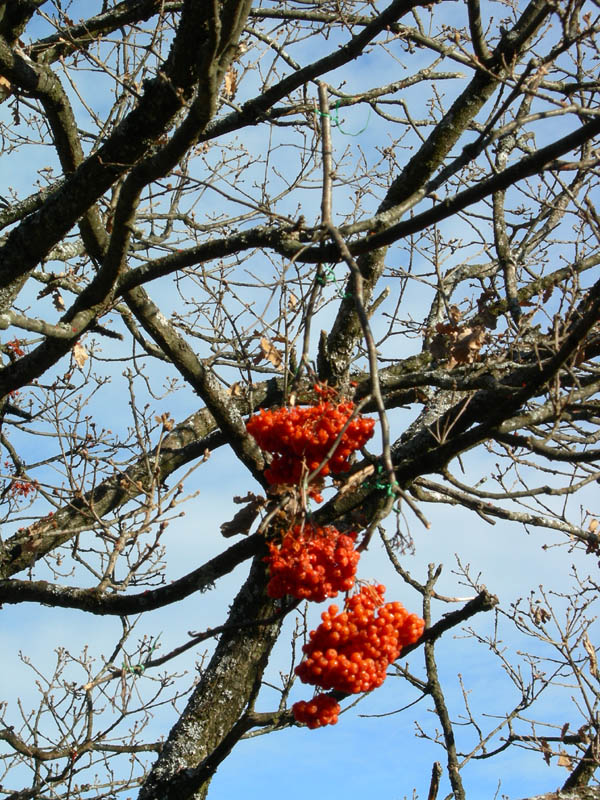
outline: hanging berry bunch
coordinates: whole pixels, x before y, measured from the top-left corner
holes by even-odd
[[[340,614],[337,605],[332,605],[322,615],[322,622],[316,630],[311,631],[309,641],[303,648],[305,658],[295,671],[302,681],[326,690],[334,690],[350,694],[369,691],[380,686],[385,679],[388,666],[399,657],[402,648],[414,643],[421,637],[425,622],[414,614],[409,614],[399,602],[383,604],[385,586],[362,586],[359,592],[346,600],[344,611]]]
[[[334,403],[326,400],[315,406],[303,407],[285,407],[273,410],[261,410],[247,422],[247,430],[254,437],[261,448],[273,455],[273,461],[265,471],[265,476],[271,485],[284,484],[299,485],[306,474],[314,471],[321,465],[354,411],[354,404],[350,402]],[[321,468],[319,477],[346,472],[350,469],[349,458],[354,451],[363,447],[373,434],[375,423],[373,419],[358,416],[350,421],[332,455]],[[322,498],[319,493],[321,481],[316,481],[309,488],[309,495],[319,502]]]
[[[305,723],[309,729],[313,729],[330,724],[337,724],[340,706],[334,698],[329,695],[323,694],[318,694],[309,701],[300,701],[294,704],[292,708],[294,716],[297,722]]]
[[[354,548],[356,533],[342,534],[333,526],[319,527],[306,523],[302,525],[296,525],[286,533],[280,545],[269,542],[269,555],[264,559],[268,564],[271,578],[267,587],[267,593],[274,598],[290,595],[296,598],[321,602],[327,598],[335,597],[339,591],[347,591],[352,588],[360,555]]]
[[[358,593],[346,599],[343,613],[339,614],[335,604],[322,614],[322,622],[303,649],[305,658],[295,671],[302,681],[328,691],[333,690],[349,694],[368,691],[383,684],[389,664],[398,658],[403,647],[418,641],[425,623],[414,614],[409,614],[399,602],[384,604],[384,586],[362,586]],[[365,445],[373,434],[375,420],[353,415],[355,408],[352,402],[332,403],[332,390],[314,387],[323,400],[316,406],[262,410],[247,421],[247,429],[263,450],[272,454],[273,460],[264,473],[270,484],[300,485],[307,475],[320,470],[307,486],[309,496],[320,503],[324,477],[349,471],[351,454]],[[356,533],[342,534],[334,526],[316,527],[305,520],[285,532],[278,542],[268,542],[269,554],[265,559],[269,566],[270,579],[266,590],[271,597],[278,598],[286,595],[318,602],[352,588],[359,556],[354,546]],[[311,700],[296,702],[292,708],[295,719],[311,728],[337,723],[340,707],[335,698],[328,694],[318,693]]]

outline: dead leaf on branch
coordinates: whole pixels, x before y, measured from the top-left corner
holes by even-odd
[[[63,299],[61,294],[57,288],[52,290],[52,301],[57,311],[64,311],[66,307]]]
[[[430,351],[435,359],[448,361],[447,368],[451,369],[458,364],[472,364],[478,360],[480,350],[490,339],[484,325],[479,324],[459,326],[452,324],[439,323],[436,327],[437,332],[430,344]]]
[[[266,498],[250,492],[244,497],[235,496],[233,499],[236,504],[247,503],[244,507],[237,512],[232,520],[221,525],[220,529],[223,536],[227,538],[239,534],[248,535],[251,527],[261,510],[266,505]]]
[[[84,346],[78,341],[74,346],[72,351],[74,360],[81,369],[89,357],[88,353]]]
[[[283,359],[281,354],[268,337],[262,336],[259,343],[260,349],[260,353],[255,357],[254,362],[255,365],[264,359],[268,360],[276,369],[280,369],[282,365]]]
[[[448,357],[451,341],[450,337],[446,334],[442,332],[438,332],[430,342],[429,349],[433,358],[437,361],[444,360]]]
[[[584,724],[578,729],[577,734],[580,739],[582,744],[589,744],[590,740],[590,736],[588,734],[588,725]]]
[[[228,99],[232,99],[235,95],[238,85],[238,71],[231,65],[225,74],[223,82],[223,93]]]
[[[232,397],[244,397],[244,391],[240,383],[236,381],[227,389],[227,393]]]
[[[483,325],[475,325],[471,328],[467,327],[462,330],[452,351],[452,356],[456,359],[458,363],[474,363],[478,356],[480,348],[487,342],[487,334]]]
[[[455,305],[451,305],[449,309],[449,316],[454,326],[458,324],[462,316],[462,313],[459,308]]]
[[[597,679],[599,679],[598,666],[596,651],[588,636],[587,631],[583,637],[582,642],[590,661],[590,671],[593,676]]]
[[[542,739],[541,744],[542,754],[547,765],[550,766],[550,763],[552,755],[552,751],[547,741]]]
[[[554,290],[554,285],[552,285],[545,289],[545,290],[542,297],[542,303],[545,304],[548,302],[552,295]]]
[[[477,316],[479,321],[487,328],[494,330],[497,326],[497,314],[493,313],[489,308],[488,305],[492,300],[497,299],[495,293],[487,288],[480,296],[477,300],[478,312]]]
[[[566,767],[570,772],[573,768],[572,758],[565,751],[561,750],[559,754],[557,762],[558,766]]]
[[[12,92],[12,86],[11,82],[4,77],[0,75],[0,103],[4,102],[8,98]]]
[[[550,613],[544,608],[540,606],[536,606],[532,612],[532,616],[534,624],[538,627],[548,622],[551,618]]]
[[[173,429],[174,425],[174,420],[170,418],[170,414],[171,413],[167,412],[160,415],[156,415],[154,419],[157,423],[162,425],[165,430],[169,432]]]
[[[299,516],[304,516],[306,510],[301,493],[298,486],[283,484],[276,484],[268,488],[269,506],[272,510],[267,515],[259,527],[258,531],[261,532],[266,521],[269,525],[272,529],[278,527],[288,529],[292,526]]]

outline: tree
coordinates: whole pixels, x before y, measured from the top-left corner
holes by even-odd
[[[296,619],[290,650],[298,663],[315,605],[266,590],[275,568],[265,562],[295,529],[297,540],[324,525],[354,537],[356,550],[385,553],[402,589],[426,624],[423,635],[387,670],[414,694],[432,702],[439,730],[419,733],[439,742],[440,758],[417,791],[466,798],[469,765],[519,747],[567,768],[560,797],[599,797],[592,778],[599,763],[598,668],[592,620],[599,541],[591,488],[599,482],[600,292],[600,219],[595,207],[599,174],[598,5],[590,0],[509,2],[375,0],[137,0],[75,3],[62,0],[0,1],[0,74],[4,183],[0,216],[0,299],[3,480],[0,600],[7,620],[24,603],[114,620],[114,638],[102,661],[68,650],[68,630],[57,632],[57,665],[35,664],[41,695],[37,710],[8,700],[2,724],[2,797],[20,798],[140,796],[140,800],[205,797],[213,774],[243,737],[298,726],[289,701],[295,670],[283,676],[270,711],[259,711],[270,653]],[[509,520],[545,547],[564,545],[565,576],[574,557],[580,560],[572,595],[545,589],[508,608],[464,565],[457,581],[469,586],[467,597],[449,597],[436,588],[441,573],[435,538],[428,539],[429,573],[413,575],[403,556],[438,505],[471,512],[473,528]],[[437,660],[438,644],[467,623],[517,688],[518,701],[491,724],[466,699],[461,720],[452,712]],[[221,530],[202,530],[205,559],[190,546],[174,580],[168,527],[198,492],[208,514],[214,458],[226,453],[238,514],[223,514]],[[341,421],[315,464],[300,446],[292,459],[245,426],[262,408],[261,425],[303,414]],[[217,625],[193,632],[176,609],[187,598],[214,605],[213,590],[239,567],[245,571],[230,606],[224,600]],[[490,617],[532,639],[527,671],[507,657]],[[375,434],[332,474],[326,474],[348,432],[361,419],[375,420]],[[155,635],[132,636],[159,609],[168,609],[178,645],[161,652]],[[180,656],[213,643],[196,677],[177,677]],[[534,716],[540,696],[561,692],[561,722]],[[155,732],[151,715],[168,702],[177,710],[174,727]],[[348,705],[348,693],[333,687],[332,699]]]

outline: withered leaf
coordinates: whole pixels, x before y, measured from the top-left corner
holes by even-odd
[[[58,311],[64,311],[66,307],[65,306],[64,301],[61,294],[57,289],[52,290],[52,300],[55,307]]]
[[[445,359],[448,355],[450,342],[449,337],[442,333],[437,333],[436,335],[431,341],[429,348],[434,359],[439,360]]]
[[[568,770],[572,770],[573,766],[571,757],[565,751],[561,750],[559,754],[557,762],[558,766],[566,767]]]
[[[599,525],[598,520],[594,518],[590,522],[588,526],[588,531],[593,533],[594,532],[595,532]]]
[[[542,753],[545,761],[549,767],[552,755],[552,751],[547,741],[543,740],[542,739],[541,744]]]
[[[494,330],[497,326],[497,315],[495,314],[489,309],[488,304],[495,296],[494,292],[486,289],[480,296],[477,301],[478,311],[478,319],[485,327]]]
[[[82,369],[89,356],[88,352],[80,342],[76,342],[72,350],[74,359],[78,366]]]
[[[598,670],[598,664],[597,660],[596,651],[588,636],[587,631],[583,637],[582,642],[585,649],[588,655],[590,662],[590,671],[593,676],[598,679],[599,675]]]
[[[253,492],[247,492],[246,496],[235,496],[232,498],[234,503],[240,505],[247,503],[254,500],[261,500],[265,503],[265,499],[262,496],[254,494]]]
[[[157,423],[162,425],[164,429],[169,432],[173,429],[174,425],[174,420],[170,416],[170,412],[166,412],[160,415],[156,415],[154,419]]]
[[[237,90],[238,71],[231,65],[225,74],[223,82],[223,94],[230,99],[234,97]]]
[[[457,325],[460,320],[462,316],[462,313],[459,308],[455,305],[451,305],[449,309],[449,316],[453,324]]]
[[[0,103],[4,101],[12,92],[12,85],[10,81],[4,77],[0,75]]]
[[[37,299],[40,299],[50,294],[54,291],[54,287],[52,285],[48,285],[44,287],[38,292]]]
[[[481,308],[478,314],[478,318],[485,327],[491,330],[495,330],[497,326],[497,316],[491,312],[487,306]]]
[[[482,325],[474,325],[472,328],[468,326],[460,330],[456,343],[451,351],[451,359],[456,363],[464,363],[469,364],[474,362],[477,358],[479,351],[485,342],[487,336],[485,329]]]
[[[549,612],[544,608],[540,606],[537,606],[532,613],[534,624],[539,627],[540,625],[544,624],[550,620],[551,616]]]
[[[545,305],[548,301],[552,295],[554,290],[554,286],[550,286],[545,289],[545,290],[542,297],[542,301]]]
[[[585,724],[578,729],[577,734],[583,744],[589,744],[590,738],[588,732],[588,726]]]
[[[234,497],[234,501],[238,504],[245,502],[248,504],[237,512],[232,520],[221,525],[220,529],[223,536],[227,538],[239,534],[248,535],[251,527],[266,501],[264,497],[249,493],[244,497]]]
[[[237,380],[227,389],[227,393],[232,397],[242,397],[244,393],[240,384]]]
[[[256,365],[265,357],[276,369],[280,369],[282,364],[282,356],[272,343],[267,337],[263,336],[260,340],[260,352],[253,361]]]

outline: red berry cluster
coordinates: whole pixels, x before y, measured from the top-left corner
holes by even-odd
[[[362,586],[359,593],[346,600],[344,612],[338,615],[338,606],[332,605],[322,616],[322,622],[316,631],[311,631],[309,641],[303,648],[306,658],[296,669],[296,673],[304,683],[315,685],[323,689],[352,693],[364,692],[380,686],[385,681],[387,666],[399,657],[402,648],[417,641],[423,633],[424,621],[413,614],[409,614],[399,602],[383,604],[385,586]]]
[[[272,463],[265,471],[265,475],[270,484],[289,484],[298,485],[306,474],[315,471],[325,459],[354,410],[354,404],[350,402],[333,404],[329,401],[323,401],[316,406],[283,408],[272,410],[261,410],[247,422],[247,429],[256,440],[260,447],[274,456]],[[320,476],[343,473],[350,469],[349,457],[356,450],[361,448],[373,434],[375,420],[358,416],[349,423],[332,455],[320,470]],[[309,492],[318,502],[321,498],[318,493],[319,483],[310,488]]]
[[[13,356],[21,357],[25,355],[25,352],[22,346],[21,340],[15,338],[12,340],[7,342],[6,345],[10,351],[15,355]]]
[[[267,589],[269,596],[276,598],[290,595],[296,598],[319,602],[337,595],[338,591],[347,591],[352,588],[360,554],[353,548],[357,533],[341,534],[334,526],[316,527],[306,523],[302,525],[296,525],[286,533],[280,545],[270,542],[269,546],[270,554],[264,559],[268,564],[271,577]]]
[[[338,715],[340,711],[340,706],[334,698],[329,695],[323,694],[318,694],[309,701],[301,701],[297,702],[291,707],[296,721],[307,724],[308,728],[313,729],[330,724],[336,724],[338,720]]]
[[[28,497],[30,493],[37,493],[39,487],[37,481],[22,481],[15,478],[11,482],[9,486],[9,492],[14,497]]]
[[[346,599],[344,612],[338,615],[338,607],[333,605],[322,616],[322,623],[304,647],[305,658],[295,671],[302,681],[324,689],[352,693],[370,690],[383,684],[388,665],[399,657],[402,647],[417,641],[423,632],[424,621],[407,612],[400,603],[383,604],[385,586],[362,587],[359,593]],[[355,407],[351,402],[333,403],[335,390],[314,386],[322,401],[316,406],[262,410],[247,422],[247,429],[263,450],[274,456],[264,475],[271,485],[284,484],[299,485],[306,476],[320,468],[319,474],[308,486],[308,494],[320,503],[324,475],[343,473],[350,469],[350,456],[373,436],[375,421],[358,416],[351,420]],[[356,534],[344,535],[332,526],[320,528],[305,522],[287,531],[280,543],[269,542],[269,554],[264,560],[269,564],[270,578],[267,589],[269,596],[277,598],[285,595],[320,602],[352,587],[359,557],[354,545]],[[295,719],[311,728],[337,723],[340,706],[332,696],[318,692],[312,700],[296,702],[292,708]]]

